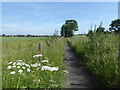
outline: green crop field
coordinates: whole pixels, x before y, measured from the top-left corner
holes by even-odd
[[[63,78],[62,78],[64,74],[63,69],[63,62],[64,52],[65,40],[62,38],[58,38],[57,41],[51,37],[46,38],[42,37],[3,37],[2,40],[2,87],[5,88],[53,88],[62,87]],[[39,60],[37,56],[38,54],[38,43],[41,42],[42,44],[42,62],[39,62]]]

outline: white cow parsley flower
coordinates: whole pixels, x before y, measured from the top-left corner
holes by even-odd
[[[17,66],[17,68],[20,68],[20,66]]]
[[[29,64],[25,64],[27,68],[28,66],[30,69],[30,65]]]
[[[24,62],[21,60],[17,60],[17,62]]]
[[[16,65],[16,62],[14,62],[13,65]]]
[[[30,72],[31,71],[28,67],[27,70],[27,72]]]
[[[21,67],[24,69],[25,69],[25,67]]]
[[[22,66],[24,64],[21,62],[19,62],[15,65],[19,65]]]
[[[49,70],[50,67],[48,66],[42,66],[41,70]]]
[[[17,66],[14,66],[16,65],[12,66],[14,68]]]
[[[10,62],[7,64],[12,64],[14,62]]]
[[[6,67],[9,69],[11,69],[11,66]]]
[[[24,70],[20,69],[17,71],[21,74],[23,71]]]
[[[45,62],[50,62],[47,60],[43,60],[42,62],[44,63]]]
[[[35,64],[31,64],[32,67],[37,67],[41,65],[37,63],[36,63]]]
[[[37,54],[39,55],[34,55],[33,58],[38,57],[42,57],[42,54]]]
[[[17,72],[13,71],[9,73],[12,74],[12,75],[16,73]]]
[[[57,67],[50,67],[50,69],[48,70],[53,71],[58,71],[60,69]]]
[[[42,69],[40,70],[45,70],[54,71],[58,71],[60,69],[57,67],[52,67],[46,66],[42,66]]]

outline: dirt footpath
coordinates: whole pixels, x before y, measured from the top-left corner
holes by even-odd
[[[66,67],[66,69],[68,72],[65,77],[65,81],[64,88],[98,88],[99,86],[95,81],[93,76],[88,73],[84,68],[81,63],[81,60],[77,58],[71,49],[68,43],[67,42],[65,49],[65,60],[64,60]]]

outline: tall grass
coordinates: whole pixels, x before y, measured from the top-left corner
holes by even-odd
[[[0,36],[0,71],[2,71],[2,38]],[[2,72],[0,72],[0,88],[2,88]]]
[[[59,38],[54,42],[53,43],[49,42],[50,45],[48,46],[45,41],[46,41],[47,38],[24,38],[26,37],[22,38],[8,37],[10,38],[3,38],[2,43],[2,63],[3,61],[2,66],[2,88],[60,88],[62,87],[63,77],[64,74],[62,68],[63,70],[63,62],[64,52],[65,40],[62,38],[59,39]],[[43,66],[47,66],[56,67],[56,66],[60,69],[57,71],[41,70],[40,67],[35,68],[31,68],[30,66],[31,71],[29,72],[26,71],[21,74],[17,72],[15,74],[11,75],[10,73],[10,69],[6,68],[10,65],[7,64],[10,62],[14,62],[17,60],[23,60],[25,63],[30,64],[39,63],[37,57],[35,58],[33,58],[33,56],[38,54],[38,42],[42,42],[42,55],[43,55],[42,59],[44,60],[48,60],[50,62],[46,63],[42,63]]]
[[[120,87],[120,75],[118,63],[118,48],[119,42],[117,41],[119,41],[117,36],[113,34],[99,34],[99,35],[95,33],[90,36],[87,36],[75,37],[70,40],[71,45],[78,55],[82,58],[84,63],[93,73],[97,77],[98,81],[100,81],[107,87]]]

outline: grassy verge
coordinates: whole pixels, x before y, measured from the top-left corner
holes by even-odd
[[[82,58],[84,63],[87,67],[87,68],[91,70],[93,74],[97,77],[98,81],[100,81],[107,87],[120,87],[120,75],[118,63],[118,46],[119,42],[118,41],[118,37],[116,35],[112,34],[103,34],[99,35],[95,34],[93,35],[89,38],[88,36],[80,36],[71,38],[70,41],[72,47],[80,57],[81,58]]]
[[[63,38],[59,38],[55,40],[51,43],[48,38],[13,38],[15,39],[9,38],[3,38],[2,45],[3,46],[2,51],[2,62],[3,60],[2,67],[2,88],[61,88],[62,86],[64,72],[63,74],[63,63],[64,51],[65,41]],[[33,56],[38,54],[38,45],[37,47],[38,42],[42,42],[42,59],[43,61],[47,60],[47,62],[42,62],[42,64],[38,62],[38,57],[33,57]],[[55,71],[52,71],[48,70],[51,67],[56,67],[59,68]],[[46,66],[49,67],[46,71],[44,67],[43,69],[42,66]],[[25,64],[23,65],[19,65],[18,62],[18,61],[23,60],[19,63]],[[47,40],[49,41],[49,45],[48,47],[48,43],[46,43],[46,39]],[[38,65],[39,63],[40,67]],[[14,66],[13,64],[14,62]],[[13,63],[10,63],[11,62]]]
[[[2,88],[2,38],[0,36],[0,88]]]

